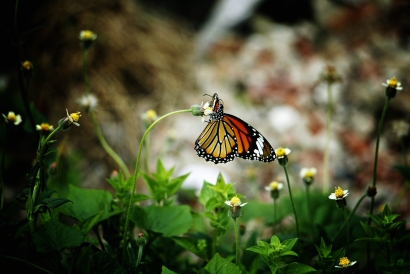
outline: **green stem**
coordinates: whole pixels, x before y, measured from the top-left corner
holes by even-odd
[[[139,245],[138,248],[138,252],[136,266],[137,268],[141,263],[142,256],[143,250],[143,245]]]
[[[350,213],[348,217],[348,218],[349,223],[351,219],[354,215],[362,201],[367,197],[367,192],[364,194],[363,194],[356,204],[354,208]],[[333,242],[335,242],[341,234],[341,233],[344,229],[346,224],[345,222],[340,228],[337,233],[335,237],[334,238]]]
[[[96,132],[98,138],[103,148],[117,164],[123,173],[126,178],[129,178],[131,175],[122,159],[120,157],[109,145],[106,141],[103,135],[98,123],[94,112],[90,110],[90,114],[94,128]],[[90,86],[88,78],[87,70],[87,66],[88,50],[84,48],[83,55],[83,76],[86,88],[86,93],[90,95]]]
[[[310,189],[308,184],[306,184],[306,194],[307,210],[309,222],[311,229],[312,236],[314,236],[314,232],[313,217],[314,217],[312,213],[311,203],[310,198]]]
[[[349,249],[350,239],[350,235],[349,235],[350,233],[349,222],[346,211],[346,207],[343,208],[343,213],[345,221],[346,229],[346,235],[347,239],[346,248],[346,256],[349,257]]]
[[[284,165],[283,167],[285,172],[288,188],[290,198],[293,210],[295,217],[296,228],[297,234],[297,238],[300,239],[300,237],[298,221],[297,215],[294,203],[291,190],[289,178],[286,166]]]
[[[275,235],[275,227],[277,215],[276,212],[277,209],[276,204],[276,199],[273,199],[273,217],[272,232],[272,236]]]
[[[331,134],[331,124],[333,112],[333,105],[332,92],[331,87],[332,85],[329,81],[327,85],[328,100],[328,104],[326,127],[326,141],[324,153],[324,157],[323,176],[323,192],[324,194],[328,193],[329,185],[329,146]]]
[[[27,264],[44,272],[47,273],[53,274],[53,273],[39,266],[29,262],[21,259],[19,258],[9,256],[5,256],[1,255],[1,257],[10,259],[20,262]]]
[[[62,123],[47,136],[45,140],[41,143],[39,151],[37,155],[36,162],[34,166],[35,170],[31,173],[34,177],[28,180],[35,180],[34,186],[32,192],[30,188],[29,195],[29,201],[27,211],[27,219],[28,217],[31,232],[33,232],[35,224],[34,223],[35,218],[33,210],[35,206],[41,185],[42,179],[40,178],[42,166],[40,163],[43,159],[44,154],[45,154],[48,147],[48,143],[53,135],[60,130],[63,124]],[[32,185],[32,182],[29,183]]]
[[[376,186],[377,174],[378,153],[379,147],[380,136],[382,128],[383,123],[390,99],[391,98],[387,97],[383,110],[382,114],[378,127],[376,143],[375,155],[373,173],[373,179],[372,186],[374,187]],[[368,213],[372,214],[373,213],[374,201],[374,197],[375,196],[371,197],[371,203],[370,212]],[[369,216],[368,222],[369,226],[371,222],[371,219]]]
[[[139,171],[139,168],[143,145],[146,137],[148,134],[156,124],[167,117],[172,115],[181,113],[192,112],[191,108],[190,109],[182,110],[172,112],[165,115],[159,118],[153,123],[150,126],[145,132],[141,139],[138,154],[134,172],[133,177],[133,181],[134,181],[132,193],[129,201],[126,218],[126,222],[124,227],[123,240],[123,255],[126,254],[126,240],[128,236],[128,232],[129,220],[131,214],[133,201],[135,196],[137,179]]]
[[[239,263],[239,233],[238,224],[235,217],[234,219],[233,217],[234,225],[235,235],[236,249],[236,253],[235,262],[237,266]]]
[[[108,144],[105,139],[99,126],[94,112],[91,111],[90,114],[94,129],[96,133],[101,145],[106,152],[117,164],[123,173],[126,178],[129,178],[131,175],[127,167],[121,158]]]

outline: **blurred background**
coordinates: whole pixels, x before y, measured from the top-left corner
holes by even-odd
[[[322,191],[324,150],[326,141],[327,86],[323,76],[329,66],[334,67],[341,80],[332,85],[334,108],[331,130],[330,155],[330,185],[327,196],[337,186],[350,190],[352,205],[371,184],[377,127],[386,98],[382,84],[395,75],[403,88],[391,102],[384,122],[379,151],[377,205],[392,204],[405,181],[393,165],[404,165],[409,146],[408,132],[400,132],[393,126],[399,121],[409,123],[409,82],[406,76],[410,74],[410,2],[403,0],[299,0],[277,1],[255,0],[214,0],[192,1],[183,0],[97,1],[62,0],[19,1],[15,20],[15,1],[1,1],[0,14],[0,113],[7,114],[10,110],[22,115],[23,123],[6,131],[0,129],[5,145],[1,147],[5,156],[3,177],[6,185],[6,201],[13,199],[27,184],[26,176],[36,156],[38,137],[24,107],[24,98],[41,114],[35,117],[35,123],[47,122],[53,125],[66,116],[66,108],[71,112],[81,111],[80,127],[73,127],[56,135],[55,154],[58,158],[56,182],[61,184],[69,182],[88,188],[111,188],[105,179],[119,169],[99,144],[90,119],[77,101],[86,92],[82,74],[82,51],[78,37],[79,32],[86,29],[94,31],[98,37],[88,56],[90,90],[98,97],[97,118],[107,141],[133,172],[139,145],[144,129],[142,115],[151,108],[160,116],[175,110],[185,109],[210,99],[202,95],[218,93],[224,103],[225,111],[248,122],[264,135],[274,148],[281,146],[291,149],[289,167],[293,189],[305,189],[298,173],[302,167],[315,167],[319,171],[312,187]],[[154,171],[159,156],[167,168],[175,167],[175,176],[191,172],[183,187],[200,190],[203,180],[214,182],[221,171],[227,181],[235,182],[236,191],[250,198],[268,199],[269,193],[263,189],[273,180],[285,180],[283,170],[276,162],[267,164],[238,158],[227,164],[214,164],[198,157],[194,149],[194,142],[205,126],[200,119],[189,114],[179,114],[162,121],[150,134],[148,169]],[[18,73],[23,60],[31,61],[34,68],[27,95],[20,92]],[[408,190],[395,208],[400,214],[407,215],[410,203]],[[145,187],[139,182],[139,190]]]

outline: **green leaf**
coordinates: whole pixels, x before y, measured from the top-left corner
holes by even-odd
[[[282,245],[287,246],[289,249],[290,251],[296,243],[298,239],[297,238],[293,238],[293,239],[284,240],[282,243]]]
[[[72,204],[72,201],[64,198],[46,198],[42,200],[42,203],[49,208],[57,208],[64,204],[68,202],[71,202]]]
[[[177,273],[170,270],[166,267],[164,266],[162,266],[162,272],[160,273],[165,274],[177,274]]]
[[[313,268],[307,265],[298,263],[297,262],[293,262],[281,268],[280,267],[280,272],[284,273],[295,274],[299,274],[312,272],[316,272],[316,269]]]
[[[268,251],[265,247],[261,246],[253,246],[246,249],[246,250],[254,252],[260,254],[264,255],[268,255]]]
[[[189,237],[171,237],[177,244],[188,250],[193,253],[199,257],[205,259],[206,261],[207,257],[206,241],[203,239],[197,239]],[[202,241],[202,243],[205,241],[205,246],[201,246],[198,241]]]
[[[40,226],[34,231],[33,236],[33,240],[35,244],[38,252],[47,253],[51,251],[59,251],[65,248],[80,246],[83,241],[84,237],[81,231],[63,224],[58,221],[53,217],[50,221]]]
[[[161,207],[153,205],[146,207],[135,207],[131,216],[131,220],[138,226],[142,228],[163,234],[165,236],[177,236],[181,234],[185,233],[192,227],[193,223],[193,218],[190,211],[190,207],[186,205],[178,206],[171,206]]]
[[[279,238],[277,236],[273,235],[271,238],[270,243],[271,246],[275,247],[279,247],[281,245],[280,242]]]
[[[111,193],[105,190],[93,189],[87,189],[76,186],[70,184],[68,193],[66,198],[72,201],[74,204],[65,204],[62,206],[60,208],[61,213],[71,216],[77,219],[82,222],[95,215],[102,210],[105,212],[100,217],[100,221],[121,212],[119,209],[115,210],[111,210],[111,205],[113,201],[113,198]]]
[[[143,194],[137,193],[133,195],[133,202],[137,203],[138,202],[148,200],[152,198],[152,196],[150,196]]]
[[[209,273],[214,274],[237,274],[242,273],[241,269],[238,266],[231,262],[223,258],[218,254],[220,253],[216,253],[209,263],[206,265],[204,269],[208,271]]]
[[[101,210],[101,211],[94,215],[88,218],[88,219],[81,223],[80,227],[83,234],[83,235],[87,235],[96,224],[97,224],[100,217],[104,212],[104,210]]]

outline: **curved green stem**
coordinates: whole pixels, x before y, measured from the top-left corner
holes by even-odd
[[[96,133],[101,145],[103,148],[117,164],[123,173],[126,178],[129,178],[131,175],[127,167],[119,155],[109,146],[104,137],[96,119],[95,114],[95,113],[91,111],[90,114],[94,129]]]
[[[234,224],[235,236],[236,247],[236,251],[235,262],[237,266],[239,263],[239,233],[238,224],[235,217],[234,219],[233,217]]]
[[[285,172],[288,188],[290,198],[293,210],[295,217],[296,228],[297,234],[298,239],[300,239],[300,237],[298,221],[297,215],[294,203],[291,190],[289,178],[286,166],[284,165],[283,167]]]
[[[138,154],[134,172],[133,177],[133,179],[134,183],[133,188],[129,202],[127,211],[125,227],[124,228],[123,239],[122,244],[123,242],[123,254],[125,254],[126,248],[126,240],[128,236],[128,232],[129,220],[131,214],[133,201],[135,196],[137,179],[142,151],[143,146],[145,139],[148,134],[156,124],[167,117],[172,115],[181,113],[192,112],[191,108],[185,110],[181,110],[172,112],[162,116],[162,117],[158,118],[155,122],[151,124],[145,132],[141,139]]]
[[[45,140],[41,143],[39,151],[37,155],[36,161],[33,172],[30,172],[30,174],[35,177],[29,178],[30,181],[35,180],[33,189],[29,188],[29,198],[27,212],[27,218],[29,221],[30,231],[33,232],[35,224],[35,217],[33,213],[33,210],[35,206],[36,202],[41,186],[42,179],[40,176],[40,172],[42,168],[40,164],[46,151],[46,148],[48,148],[48,143],[53,135],[62,128],[63,124],[61,124],[48,135]],[[29,183],[32,184],[32,182]]]
[[[324,153],[324,157],[323,176],[323,194],[328,193],[329,185],[329,146],[331,134],[331,124],[333,112],[333,105],[332,92],[331,87],[332,85],[329,81],[327,86],[328,100],[328,105],[326,127],[326,141]]]
[[[107,153],[117,164],[123,173],[126,178],[129,178],[131,175],[128,169],[125,164],[121,158],[109,145],[106,141],[103,135],[99,125],[96,118],[94,111],[90,111],[90,114],[94,129],[96,133],[101,145],[103,148]],[[90,95],[90,88],[87,71],[87,64],[88,50],[84,48],[83,55],[83,76],[86,88],[86,93]]]
[[[367,197],[367,192],[365,192],[360,198],[356,204],[354,208],[350,213],[348,217],[348,221],[349,223],[351,219],[354,215],[362,201]],[[334,238],[333,242],[335,242],[341,234],[341,233],[344,229],[346,224],[345,222],[340,228],[337,233],[335,237]]]
[[[390,99],[391,98],[387,97],[383,110],[382,114],[378,127],[376,143],[375,155],[373,173],[373,179],[372,186],[374,187],[376,186],[377,174],[378,153],[379,148],[380,136],[382,128],[383,123]],[[371,201],[370,212],[368,213],[372,214],[373,213],[374,203],[374,197],[375,196],[371,197]],[[371,219],[369,216],[368,223],[369,224],[371,223]]]
[[[10,259],[20,262],[27,264],[44,272],[47,273],[53,274],[53,273],[39,266],[29,262],[21,259],[19,258],[9,256],[5,256],[1,255],[1,257]]]

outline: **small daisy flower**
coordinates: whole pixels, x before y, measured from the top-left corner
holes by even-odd
[[[96,96],[93,94],[86,94],[88,95],[84,95],[77,100],[77,101],[80,105],[86,109],[86,112],[94,111],[96,108],[98,104],[98,100]]]
[[[6,123],[14,123],[12,124],[17,125],[21,123],[22,121],[21,115],[16,115],[14,112],[10,111],[7,116],[3,114],[2,114],[4,118]]]
[[[79,118],[81,117],[81,113],[79,112],[69,114],[67,109],[66,108],[67,116],[67,117],[62,119],[57,123],[60,125],[62,125],[62,129],[65,130],[72,126],[73,124],[77,126],[81,126],[80,125],[78,122]]]
[[[81,40],[81,46],[86,50],[88,50],[92,46],[94,41],[97,39],[97,35],[93,32],[89,30],[82,30],[79,35],[79,39]]]
[[[202,105],[203,104],[201,104],[203,112],[202,119],[203,124],[205,121],[205,116],[209,116],[210,115],[213,113],[213,109],[210,107],[210,103],[208,102],[206,102],[206,103]]]
[[[229,201],[225,201],[225,204],[229,206],[230,206],[230,210],[228,212],[228,216],[232,218],[237,218],[241,216],[241,207],[245,206],[248,203],[244,203],[242,204],[240,200],[237,196],[235,196]]]
[[[344,190],[339,187],[336,187],[335,190],[335,192],[330,195],[329,194],[329,199],[335,200],[338,207],[339,208],[343,209],[347,204],[345,197],[347,197],[349,193],[348,194],[348,190]]]
[[[45,132],[49,131],[53,131],[54,130],[53,126],[48,124],[49,123],[43,123],[40,125],[36,125],[36,130],[39,131]]]
[[[336,187],[335,190],[335,192],[330,195],[329,194],[329,199],[336,200],[341,200],[348,196],[348,190],[344,190],[339,187]]]
[[[314,182],[314,178],[317,172],[317,169],[315,168],[302,168],[300,172],[300,176],[305,183],[309,185]]]
[[[269,191],[272,199],[277,199],[279,196],[279,191],[283,189],[283,183],[280,183],[276,181],[274,181],[270,183],[268,187],[267,185],[265,188],[266,191]]]
[[[385,81],[387,82],[381,84],[386,87],[385,94],[388,98],[394,98],[396,94],[397,90],[402,90],[401,83],[397,81],[395,77],[393,77]]]
[[[141,117],[144,122],[147,128],[149,126],[158,119],[158,117],[155,111],[156,110],[149,109],[151,110],[146,111]]]
[[[284,185],[282,184],[284,183],[280,183],[276,181],[274,181],[270,183],[269,186],[265,187],[265,190],[268,191],[277,191],[282,190]]]
[[[279,164],[283,166],[286,166],[288,162],[288,158],[287,155],[291,153],[291,150],[287,148],[284,148],[280,147],[276,149],[275,148],[275,153],[277,156]]]
[[[275,148],[275,152],[276,154],[278,159],[283,158],[292,152],[291,151],[291,150],[287,148],[284,148],[280,147],[276,149]]]
[[[82,41],[93,41],[97,39],[97,35],[93,32],[89,30],[82,30],[81,32],[80,30],[79,39]]]
[[[358,261],[351,262],[347,257],[343,257],[339,259],[341,260],[340,261],[338,266],[334,266],[337,268],[346,268],[354,265]]]

